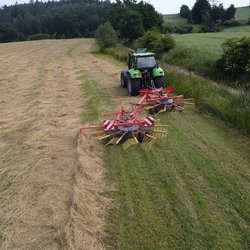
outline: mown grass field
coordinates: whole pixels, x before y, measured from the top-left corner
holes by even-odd
[[[104,154],[105,167],[107,171],[107,181],[115,186],[113,191],[105,194],[114,200],[114,207],[106,218],[106,230],[107,236],[104,240],[107,249],[184,249],[188,248],[205,249],[247,249],[250,243],[249,229],[250,223],[250,175],[249,164],[250,160],[249,141],[233,130],[209,116],[203,116],[193,111],[185,111],[179,114],[173,113],[163,114],[159,116],[163,124],[168,124],[168,138],[156,143],[150,152],[145,151],[138,145],[134,145],[125,151],[119,146],[105,147]],[[90,97],[87,102],[85,108],[92,107],[91,98],[95,98],[95,91],[99,92],[97,106],[91,114],[92,109],[83,116],[83,120],[100,119],[97,110],[101,110],[104,103],[108,101],[116,111],[119,101],[114,98],[110,100],[109,93],[102,89],[101,83],[95,81],[90,89],[91,78],[87,83],[83,78],[82,87]],[[101,56],[101,58],[115,64],[115,60]]]

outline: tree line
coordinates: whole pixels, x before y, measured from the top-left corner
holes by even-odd
[[[163,16],[157,12],[151,4],[142,1],[137,3],[135,0],[126,0],[122,1],[118,0],[113,4],[108,0],[103,1],[99,0],[66,0],[42,2],[31,0],[29,4],[16,4],[12,6],[4,6],[0,8],[0,42],[20,41],[29,39],[50,38],[64,38],[87,37],[93,37],[95,31],[99,25],[109,21],[117,32],[120,39],[132,40],[138,38],[148,30],[155,28],[162,30],[163,26]]]
[[[203,24],[203,31],[207,32],[208,31],[215,31],[216,26],[221,25],[235,25],[234,16],[235,18],[236,9],[232,3],[227,9],[224,9],[223,4],[220,3],[219,5],[213,4],[215,3],[210,4],[208,0],[197,0],[191,10],[189,8],[187,5],[182,5],[180,9],[180,16],[188,20],[188,22],[196,24]]]

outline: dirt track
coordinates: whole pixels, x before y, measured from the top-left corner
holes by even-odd
[[[102,200],[100,194],[105,187],[102,181],[103,175],[102,162],[99,153],[93,154],[93,144],[81,149],[81,156],[77,153],[76,136],[80,124],[82,100],[80,82],[77,78],[79,71],[92,71],[93,80],[102,80],[103,87],[113,86],[118,77],[120,67],[93,57],[90,52],[92,40],[68,40],[14,43],[0,45],[0,249],[61,249],[65,248],[76,249],[101,249],[102,245],[98,238],[102,233],[104,210],[110,201]],[[96,151],[100,151],[99,147],[95,145]]]

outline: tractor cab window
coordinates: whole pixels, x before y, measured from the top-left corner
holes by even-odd
[[[137,60],[137,68],[141,69],[144,68],[154,68],[156,64],[156,61],[154,56],[149,56],[145,57],[138,57]]]

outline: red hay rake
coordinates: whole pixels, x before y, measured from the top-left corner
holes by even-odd
[[[194,105],[194,102],[192,98],[186,99],[185,100],[184,95],[176,95],[178,96],[173,95],[174,90],[172,86],[168,86],[166,90],[163,90],[162,88],[150,90],[148,89],[144,89],[140,90],[140,94],[142,95],[146,95],[146,98],[144,108],[149,114],[155,114],[165,112],[167,111],[180,112],[184,109],[184,105]]]
[[[143,143],[145,149],[149,150],[153,144],[158,139],[167,137],[166,125],[162,125],[159,120],[155,120],[154,114],[164,112],[169,110],[175,112],[179,112],[183,110],[185,105],[193,105],[193,99],[185,99],[183,95],[173,96],[173,87],[168,87],[165,91],[161,88],[157,89],[144,89],[140,90],[140,94],[143,95],[139,103],[133,104],[132,103],[131,110],[127,110],[122,107],[118,112],[114,112],[102,115],[107,119],[101,121],[100,125],[89,126],[80,128],[80,135],[82,135],[85,130],[92,130],[91,135],[96,136],[99,141],[103,141],[107,145],[122,144],[123,149],[127,149],[130,145]],[[146,110],[149,114],[145,114]]]
[[[101,121],[101,125],[84,127],[80,127],[80,135],[84,133],[86,129],[95,130],[90,133],[97,137],[99,141],[104,141],[106,145],[116,144],[117,145],[122,143],[123,150],[134,144],[143,143],[145,149],[149,150],[155,141],[160,138],[164,138],[167,136],[166,125],[161,125],[159,120],[155,120],[154,116],[145,115],[145,111],[141,109],[143,105],[147,100],[148,96],[149,95],[145,93],[142,98],[138,104],[133,104],[130,112],[122,107],[118,112],[109,113],[104,115],[107,118]]]

